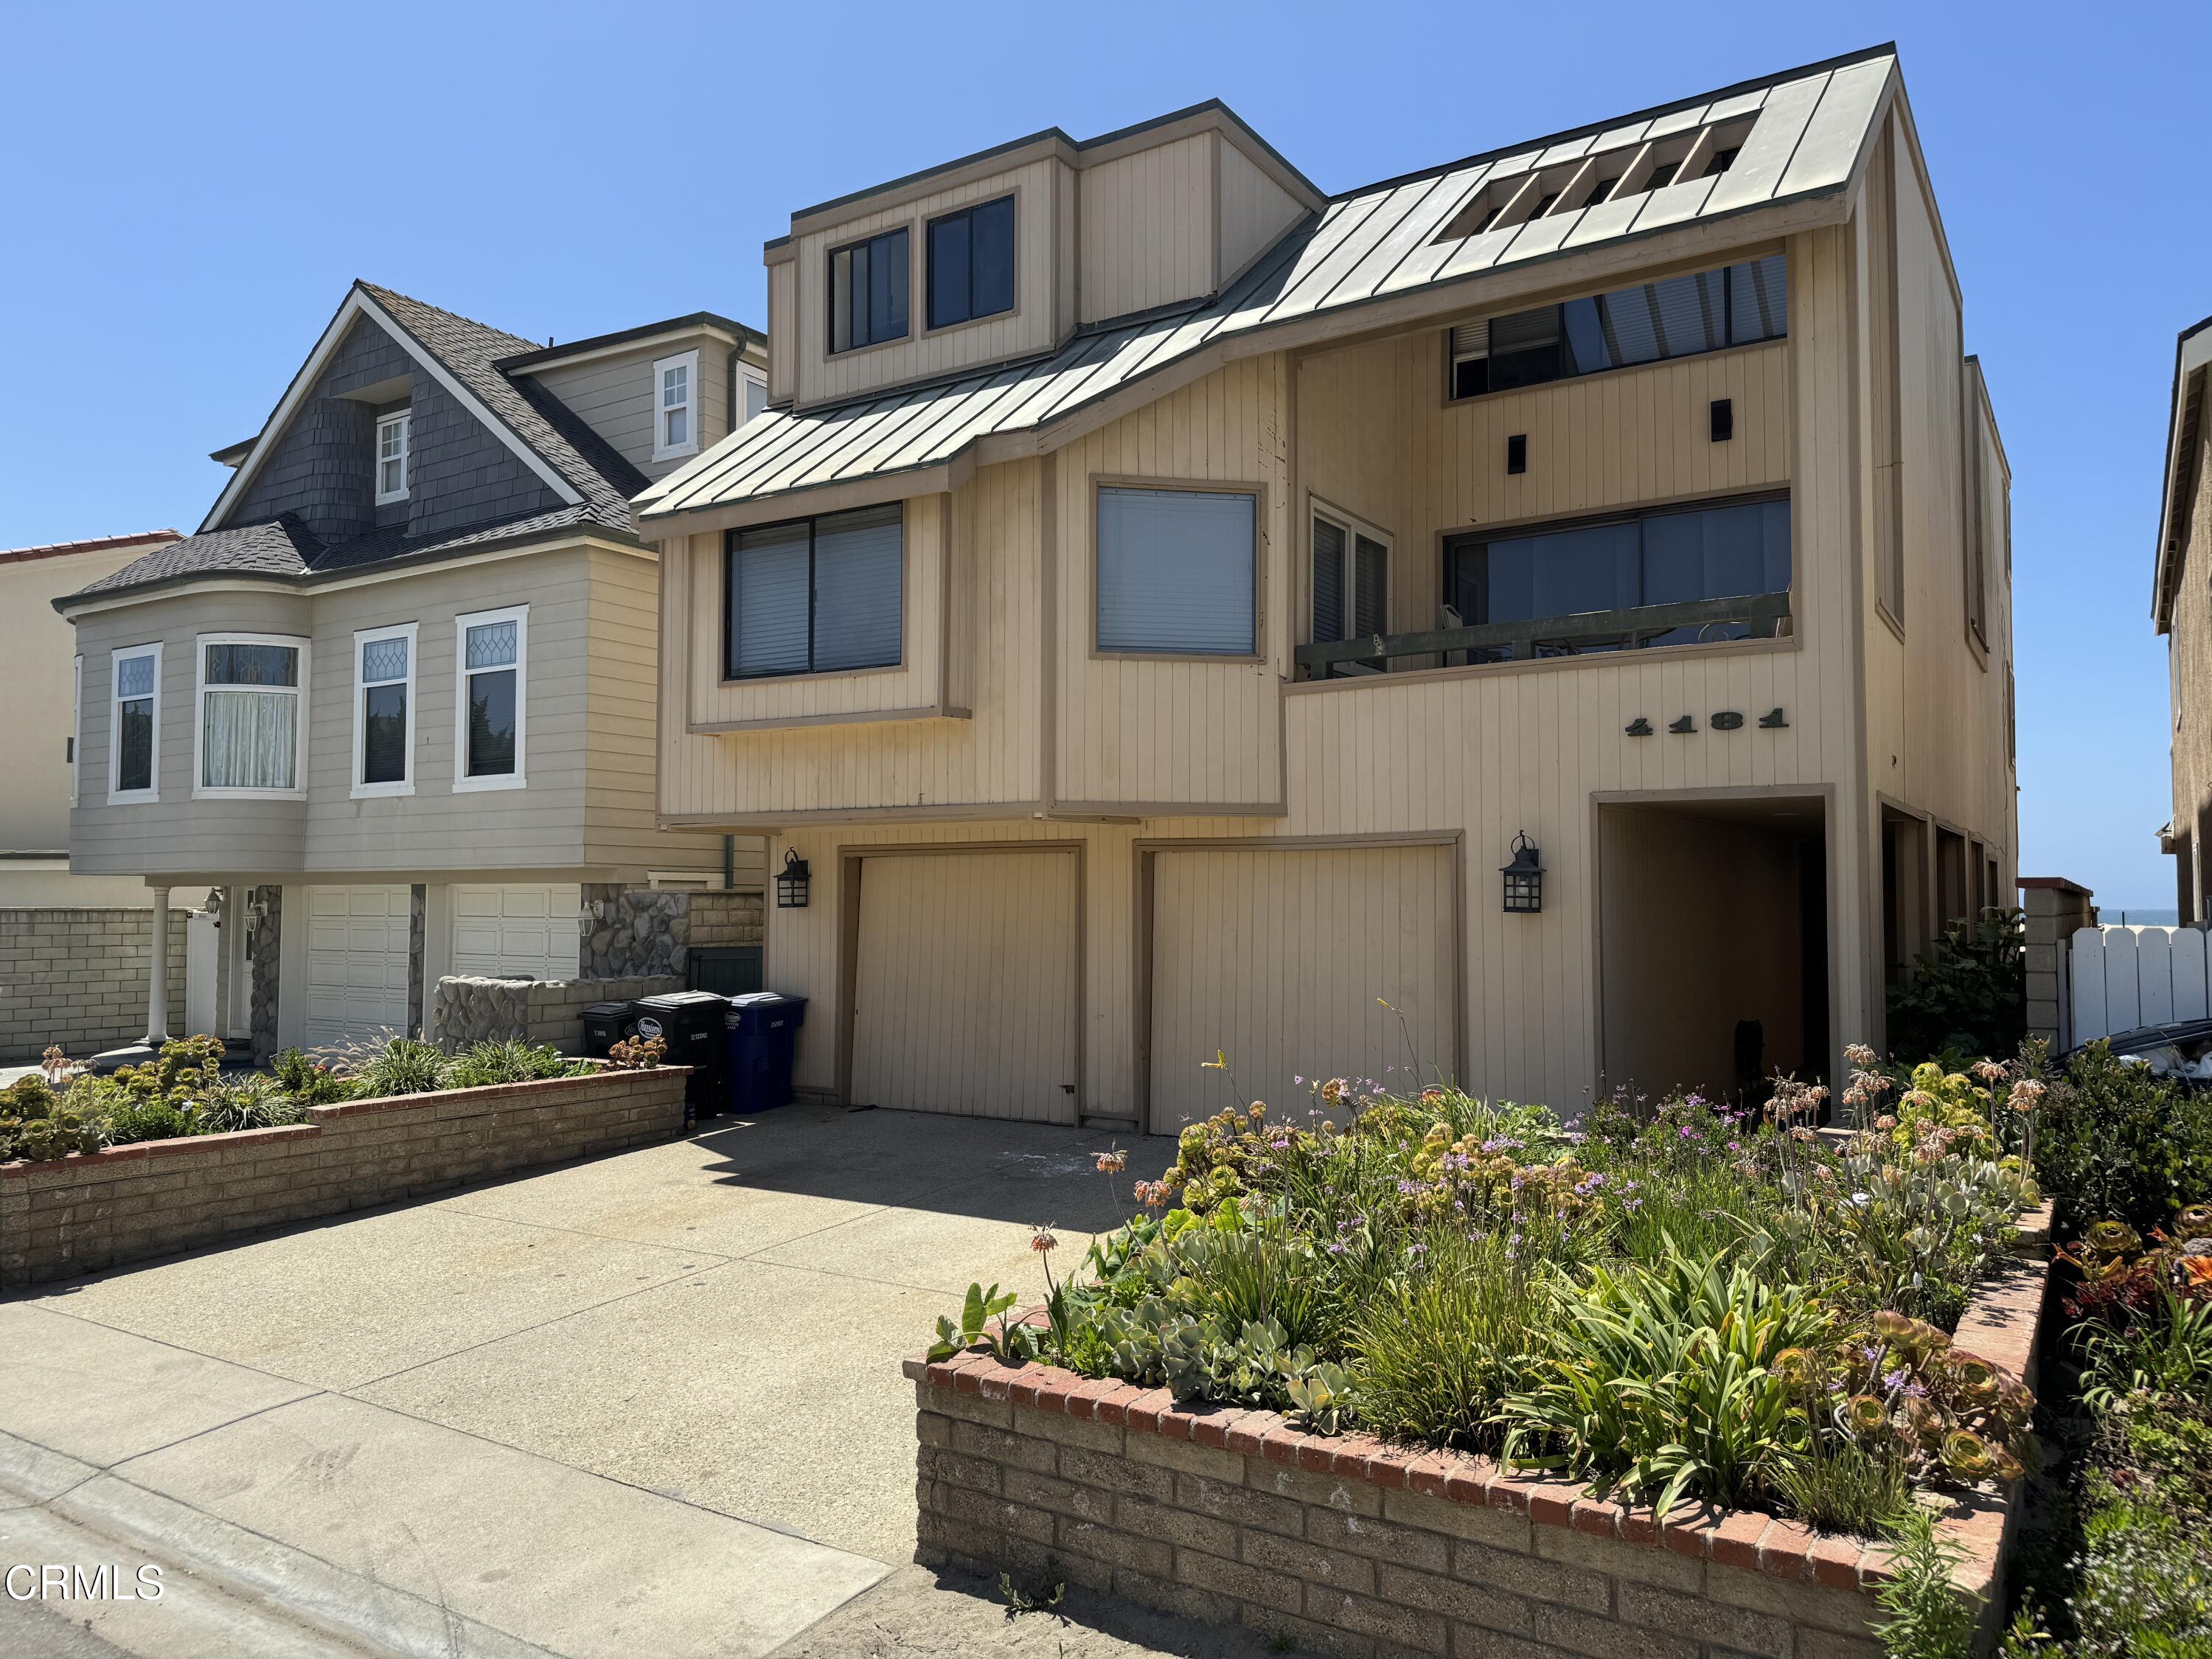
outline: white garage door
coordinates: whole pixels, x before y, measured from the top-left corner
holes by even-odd
[[[882,1107],[1066,1123],[1076,1121],[1077,860],[1073,851],[894,855],[862,860],[850,1087],[853,1101]]]
[[[1455,1041],[1458,943],[1452,849],[1440,846],[1307,850],[1226,849],[1154,854],[1150,1127],[1160,1133],[1250,1099],[1303,1109],[1305,1089],[1317,1075],[1374,1079],[1388,1088],[1461,1071]],[[1228,1073],[1200,1068],[1219,1053],[1228,1057]]]
[[[453,919],[452,973],[460,975],[569,981],[580,977],[580,887],[574,884],[526,884],[492,885],[455,885],[450,890]]]
[[[354,1042],[385,1031],[405,1035],[409,1029],[410,888],[400,884],[307,887],[307,1016],[302,1027],[303,1045],[310,1048]]]

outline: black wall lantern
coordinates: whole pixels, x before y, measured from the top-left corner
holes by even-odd
[[[1514,839],[1511,860],[1501,869],[1503,885],[1503,908],[1506,913],[1533,914],[1542,911],[1542,870],[1539,850],[1522,832]]]
[[[777,908],[807,908],[811,874],[808,862],[799,856],[795,849],[787,850],[785,864],[775,878]]]

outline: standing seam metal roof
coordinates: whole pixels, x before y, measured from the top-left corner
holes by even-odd
[[[1893,51],[1881,48],[1844,60],[1503,154],[1475,158],[1349,193],[1294,228],[1224,294],[1179,312],[1081,332],[1049,356],[822,409],[762,415],[635,499],[642,521],[941,465],[985,436],[1047,425],[1216,341],[1548,257],[1796,198],[1832,192],[1847,183],[1896,65]],[[1482,234],[1442,238],[1455,215],[1489,184],[1748,115],[1756,118],[1726,172]]]

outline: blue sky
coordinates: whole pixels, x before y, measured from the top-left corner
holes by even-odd
[[[1002,7],[384,4],[10,6],[0,10],[0,548],[198,520],[224,476],[206,452],[252,434],[356,274],[531,337],[576,337],[702,308],[763,321],[761,246],[798,207],[1054,124],[1082,137],[1212,96],[1221,97],[1330,191],[1894,38],[1966,294],[1968,347],[1982,355],[2014,471],[2024,872],[2072,876],[2112,906],[2171,905],[2172,879],[2151,835],[2169,814],[2165,651],[2147,622],[2158,483],[2176,331],[2212,310],[2212,216],[2203,210],[2202,66],[2212,45],[2212,7],[1651,4]]]

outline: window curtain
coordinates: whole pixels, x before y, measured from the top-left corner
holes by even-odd
[[[291,789],[296,787],[295,775],[298,699],[295,695],[252,690],[211,690],[205,692],[202,744],[204,787],[219,788]]]

